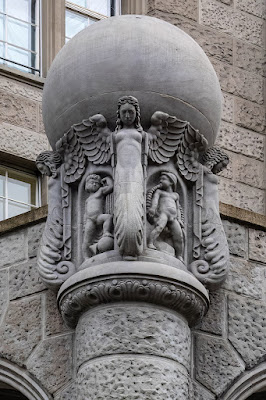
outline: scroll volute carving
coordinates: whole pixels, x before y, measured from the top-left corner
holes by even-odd
[[[132,96],[124,96],[118,100],[116,129],[111,131],[104,116],[97,114],[71,127],[56,144],[56,151],[42,153],[37,159],[37,166],[41,172],[51,176],[49,191],[49,213],[38,262],[41,276],[48,285],[57,289],[64,280],[77,270],[108,261],[108,256],[115,260],[137,260],[141,257],[152,257],[156,262],[158,251],[161,257],[167,258],[167,262],[183,269],[190,269],[198,279],[210,287],[218,285],[225,277],[227,268],[228,250],[219,215],[216,173],[228,164],[228,158],[221,150],[210,149],[206,151],[207,142],[203,135],[188,123],[161,111],[156,111],[151,117],[150,127],[146,130],[142,128],[140,107],[137,99]],[[65,274],[59,271],[63,262]],[[216,225],[215,230],[209,227]]]

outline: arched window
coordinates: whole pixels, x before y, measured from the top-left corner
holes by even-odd
[[[20,392],[9,385],[6,384],[2,382],[0,382],[0,399],[9,400],[28,400],[28,398]]]
[[[248,400],[265,400],[266,398],[266,390],[264,391],[264,390],[253,394],[246,399]]]

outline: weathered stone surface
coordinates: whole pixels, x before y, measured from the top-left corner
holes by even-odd
[[[38,224],[30,226],[28,229],[28,254],[29,258],[36,257],[38,252],[40,242],[42,235],[44,229],[45,223],[38,223]]]
[[[76,382],[73,382],[65,388],[60,391],[54,395],[54,399],[57,400],[72,400],[77,399],[77,385],[74,383]]]
[[[222,147],[227,150],[245,155],[251,157],[253,157],[262,161],[264,160],[264,135],[256,133],[249,130],[243,129],[228,123],[222,121],[220,128],[220,132],[216,144]]]
[[[18,231],[20,232],[11,233],[4,236],[0,237],[0,245],[1,253],[0,264],[0,268],[25,260],[27,258],[26,249],[27,251],[25,233],[24,231]]]
[[[65,324],[63,321],[61,316],[58,310],[57,305],[56,294],[50,290],[48,290],[45,295],[46,296],[45,317],[45,332],[47,336],[65,332],[70,330]]]
[[[4,320],[0,328],[0,335],[1,339],[0,344],[0,356],[16,363],[19,365],[24,365],[32,351],[41,339],[42,328],[41,327],[41,296],[36,296],[34,297],[26,298],[11,302]]]
[[[265,4],[264,0],[236,0],[236,8],[246,12],[254,15],[258,17],[265,18]]]
[[[0,270],[0,325],[3,319],[8,306],[9,299],[8,298],[8,289],[9,291],[8,284],[8,269],[2,269],[4,270]]]
[[[70,333],[69,335],[59,336],[47,339],[41,342],[41,343],[36,349],[27,361],[27,370],[37,378],[50,393],[53,393],[58,390],[69,381],[71,380],[72,376],[72,336]]]
[[[235,169],[235,179],[239,182],[241,182],[257,188],[265,189],[265,180],[264,176],[265,166],[263,162],[242,156],[238,156],[238,158],[234,167]]]
[[[121,356],[113,357],[115,356],[95,361],[84,366],[78,374],[77,380],[79,400],[104,400],[113,398],[117,400],[132,399],[144,400],[152,398],[157,400],[176,399],[178,392],[178,400],[187,400],[189,397],[189,389],[188,378],[178,369],[178,364],[171,362],[166,362],[161,359],[156,357]]]
[[[208,391],[201,385],[198,382],[194,381],[192,382],[193,386],[194,396],[193,400],[215,400],[216,396]]]
[[[265,128],[265,106],[260,106],[249,101],[244,100],[236,97],[235,102],[235,119],[236,125],[242,126],[246,128],[251,129],[258,132],[264,132]]]
[[[237,67],[245,69],[258,74],[265,75],[266,60],[265,57],[266,57],[265,50],[248,44],[242,41],[237,41],[235,49],[235,64]]]
[[[248,240],[247,231],[245,227],[234,222],[232,222],[227,220],[223,220],[223,225],[227,239],[230,253],[241,257],[247,257]]]
[[[251,299],[238,296],[229,296],[229,310],[228,323],[229,339],[235,348],[242,357],[245,362],[247,368],[251,368],[256,365],[265,360],[266,348],[266,343],[265,339],[266,333],[266,308],[264,304]]]
[[[37,106],[36,102],[8,93],[0,89],[0,113],[2,121],[6,122],[36,131],[37,129]]]
[[[230,181],[225,178],[221,177],[219,184],[219,189],[220,201],[221,201],[227,204],[231,204],[237,207],[243,208],[263,215],[265,208],[265,200],[264,191],[260,189],[254,188],[244,184]]]
[[[37,268],[37,263],[36,258],[32,260],[27,262],[16,265],[10,267],[9,278],[9,283],[10,289],[9,294],[11,300],[41,291],[46,289],[45,285],[42,282],[38,273]]]
[[[224,98],[223,104],[222,119],[225,121],[233,123],[234,113],[234,97],[226,93],[223,93],[223,100]]]
[[[135,304],[131,305],[117,306],[114,305],[96,309],[86,313],[82,316],[76,329],[77,359],[78,366],[84,362],[97,357],[109,354],[114,354],[121,353],[126,354],[130,353],[150,355],[155,355],[172,359],[182,364],[188,369],[190,364],[190,331],[187,324],[184,320],[177,315],[169,311],[160,310],[155,307],[139,306]]]
[[[38,132],[45,134],[45,130],[43,122],[42,108],[41,104],[38,104]]]
[[[2,90],[5,92],[9,92],[9,93],[40,102],[42,101],[42,89],[35,88],[35,87],[30,84],[19,82],[13,79],[10,79],[4,76],[0,76],[0,90]],[[23,101],[23,99],[20,100]]]
[[[212,60],[212,63],[217,74],[218,75],[222,90],[224,91],[254,102],[259,104],[263,104],[263,78],[259,76],[239,68],[233,67],[225,63],[220,62],[216,60]]]
[[[254,229],[249,229],[249,258],[260,262],[265,262],[266,256],[266,232]]]
[[[216,30],[205,27],[193,21],[179,16],[179,15],[172,13],[168,13],[161,11],[156,10],[149,13],[149,15],[157,17],[175,25],[183,30],[191,36],[203,49],[207,55],[215,59],[226,62],[232,65],[233,61],[233,39],[229,36],[221,32],[217,32]]]
[[[212,28],[221,30],[238,38],[246,40],[256,45],[262,46],[263,42],[264,28],[262,19],[258,18],[241,11],[234,11],[232,7],[214,0],[201,0],[201,22],[205,25],[212,27]]]
[[[253,263],[237,258],[232,257],[230,265],[229,273],[227,278],[223,285],[224,289],[230,290],[238,294],[239,294],[255,298],[256,299],[260,299],[263,297],[264,287],[264,272],[263,268]]]
[[[197,19],[198,5],[198,1],[196,0],[148,0],[147,5],[147,12],[149,13],[150,11],[157,10],[170,13],[175,13],[186,17],[192,19],[196,21]]]
[[[222,335],[224,330],[225,314],[225,295],[223,291],[219,290],[214,292],[210,292],[210,305],[209,309],[207,313],[204,317],[201,323],[197,328],[207,332],[213,333],[218,335]]]
[[[6,123],[2,123],[0,126],[0,151],[8,153],[24,158],[35,161],[38,154],[43,151],[48,149],[48,140],[44,135],[15,126]]]
[[[196,379],[217,395],[221,394],[234,380],[237,377],[243,372],[244,366],[237,356],[234,350],[230,346],[227,341],[221,338],[206,336],[208,335],[197,334],[195,338],[195,346]]]

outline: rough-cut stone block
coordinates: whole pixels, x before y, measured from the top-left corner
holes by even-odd
[[[11,302],[4,320],[0,328],[0,335],[1,339],[0,344],[0,356],[16,363],[19,365],[23,365],[35,347],[41,339],[41,334],[42,330],[41,325],[41,296],[35,296],[37,297],[26,298]]]
[[[70,384],[65,388],[60,391],[54,395],[54,399],[57,400],[72,400],[77,399],[77,386],[74,381],[73,383]]]
[[[162,19],[174,25],[183,30],[191,36],[203,49],[208,56],[221,61],[231,64],[233,64],[233,38],[227,35],[222,32],[218,32],[215,30],[208,27],[203,26],[193,21],[173,13],[168,13],[161,11],[156,10],[148,13],[150,15]]]
[[[263,297],[264,287],[264,272],[263,268],[253,263],[236,258],[231,257],[231,260],[228,277],[227,278],[223,285],[225,289],[233,291],[238,294],[260,299]]]
[[[42,235],[44,229],[45,223],[40,223],[29,227],[28,230],[28,254],[29,258],[36,257],[38,252],[40,242]]]
[[[247,256],[247,250],[248,246],[247,241],[247,231],[245,227],[236,223],[226,220],[222,220],[224,229],[226,235],[230,253],[234,255],[235,255],[246,258]]]
[[[46,289],[45,285],[41,281],[39,274],[37,270],[37,263],[36,259],[31,260],[31,261],[13,266],[10,267],[9,277],[9,281],[10,291],[9,290],[11,300],[41,291]]]
[[[233,123],[234,113],[234,97],[226,93],[223,93],[223,102],[222,119],[225,121]]]
[[[207,313],[204,317],[201,323],[197,328],[207,332],[213,333],[218,335],[222,335],[224,330],[225,312],[225,294],[220,290],[218,291],[210,293],[210,305],[209,309]]]
[[[265,262],[266,256],[266,232],[258,230],[253,229],[249,229],[249,258],[253,260],[261,262]]]
[[[38,104],[38,132],[45,134],[45,129],[43,121],[42,107],[41,104]]]
[[[254,102],[259,104],[263,104],[263,78],[259,76],[239,68],[233,67],[225,63],[220,62],[216,60],[212,60],[212,63],[220,81],[221,87],[224,91]]]
[[[48,149],[48,141],[45,135],[24,129],[23,128],[4,123],[0,125],[0,151],[2,151],[11,154],[34,161],[36,160],[37,155],[44,151]]]
[[[249,101],[244,100],[236,97],[235,102],[235,119],[236,125],[242,126],[249,129],[259,132],[264,132],[265,128],[265,106],[260,106]]]
[[[65,332],[70,331],[70,329],[65,325],[59,312],[57,306],[56,294],[50,290],[49,289],[46,293],[46,297],[45,318],[45,332],[47,336],[48,336]]]
[[[222,121],[220,128],[220,132],[217,140],[216,145],[220,146],[227,150],[245,155],[263,161],[264,159],[264,135],[256,133],[249,130],[243,129],[228,123]]]
[[[24,230],[19,232],[12,233],[4,236],[0,237],[0,247],[1,251],[0,264],[0,268],[25,260],[27,256],[26,252],[27,252],[26,242]]]
[[[251,187],[247,185],[240,183],[230,181],[225,178],[221,177],[219,184],[219,196],[221,201],[227,204],[231,204],[235,206],[255,212],[260,214],[264,214],[265,206],[265,195],[263,190]]]
[[[193,400],[215,400],[216,396],[207,391],[204,387],[197,382],[195,381],[194,380],[192,384],[193,386],[193,392],[194,396]]]
[[[36,377],[50,393],[54,393],[71,380],[72,376],[72,334],[50,338],[43,341],[41,343],[36,349],[27,361],[27,370]]]
[[[266,343],[265,339],[266,335],[266,308],[264,304],[251,299],[238,296],[229,296],[228,303],[229,310],[228,321],[229,339],[235,348],[242,357],[248,369],[253,367],[261,362],[265,360],[266,348]]]
[[[8,290],[9,292],[8,283],[8,269],[3,269],[5,270],[0,270],[0,325],[2,320],[3,319],[8,306],[9,299],[8,298]]]
[[[155,355],[172,359],[182,364],[188,369],[190,364],[190,331],[187,324],[177,315],[171,312],[153,307],[134,305],[115,306],[105,307],[100,309],[98,308],[83,315],[80,320],[76,331],[77,355],[77,362],[78,366],[87,360],[106,355],[121,353],[126,354],[131,353],[147,355]]]
[[[0,113],[2,121],[6,122],[36,131],[37,129],[37,103],[28,99],[20,97],[4,91],[0,89]]]
[[[2,90],[5,92],[20,96],[36,101],[41,102],[42,100],[42,89],[36,88],[30,84],[19,82],[13,79],[10,79],[4,76],[0,76],[0,90]],[[23,99],[19,100],[23,102]]]
[[[240,39],[242,39],[259,46],[263,45],[264,28],[262,19],[253,16],[241,11],[234,11],[232,7],[214,0],[201,0],[201,18],[200,22],[215,29],[219,29]]]
[[[196,379],[205,386],[217,395],[221,394],[243,371],[244,367],[235,352],[225,340],[221,338],[218,338],[197,334],[195,342],[195,353],[196,375]]]
[[[265,180],[264,176],[265,166],[263,162],[242,156],[238,156],[238,158],[234,166],[235,172],[235,177],[236,181],[244,183],[257,188],[265,189]]]
[[[266,12],[265,5],[265,1],[263,0],[236,0],[236,8],[246,12],[254,15],[261,18],[266,18],[265,13]]]
[[[240,68],[242,68],[258,74],[265,75],[266,59],[265,60],[266,55],[264,49],[253,46],[241,41],[237,41],[235,49],[235,65]]]
[[[198,0],[148,0],[147,5],[147,12],[149,12],[155,10],[171,13],[175,13],[186,17],[192,19],[196,21],[197,20],[198,8]]]
[[[178,400],[187,400],[189,397],[189,389],[188,378],[178,369],[178,364],[171,362],[166,362],[161,359],[156,357],[121,356],[104,358],[85,365],[79,373],[77,378],[78,396],[78,400],[100,400],[113,399],[117,400],[134,399],[142,400],[153,399],[159,400],[172,399],[177,399],[178,392]]]

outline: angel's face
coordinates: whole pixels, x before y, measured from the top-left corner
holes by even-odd
[[[51,176],[52,174],[49,167],[44,163],[37,163],[37,167],[41,173],[42,175]]]
[[[160,183],[163,189],[165,190],[172,186],[172,182],[171,181],[167,175],[162,174],[160,178]]]
[[[101,186],[101,184],[98,179],[93,178],[89,178],[86,182],[85,190],[91,193],[94,193],[98,191]]]
[[[130,127],[134,124],[136,117],[136,111],[135,107],[132,104],[126,103],[120,107],[120,119],[122,122],[124,126]]]

